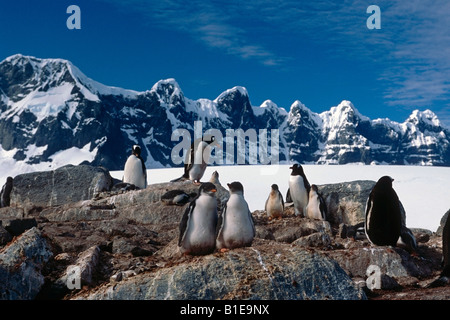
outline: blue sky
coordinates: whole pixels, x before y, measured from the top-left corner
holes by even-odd
[[[450,128],[450,0],[369,1],[352,0],[342,1],[196,1],[161,0],[157,1],[131,0],[43,0],[35,1],[13,0],[0,3],[0,60],[17,53],[44,58],[63,58],[71,61],[89,77],[104,84],[142,91],[149,89],[160,79],[176,78],[187,98],[196,99],[203,98],[214,99],[223,91],[237,85],[246,87],[253,105],[258,106],[265,100],[269,99],[288,110],[295,100],[299,100],[315,112],[323,112],[345,100],[350,100],[361,113],[373,119],[387,117],[402,123],[414,109],[431,109]],[[74,4],[81,8],[81,30],[70,30],[66,27],[67,7]],[[369,30],[366,25],[368,5],[379,5],[381,12],[381,29]]]

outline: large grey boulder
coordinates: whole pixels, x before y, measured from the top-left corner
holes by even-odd
[[[236,249],[226,252],[197,257],[179,258],[176,253],[176,249],[169,246],[167,256],[171,257],[171,265],[152,272],[142,273],[117,283],[112,283],[102,286],[88,294],[81,294],[75,298],[79,299],[120,299],[142,300],[146,299],[165,300],[261,299],[265,300],[322,299],[354,300],[366,298],[364,293],[356,287],[351,279],[337,263],[321,254],[307,251],[299,247],[270,241],[256,240],[252,247]],[[176,264],[177,258],[180,262]]]
[[[359,180],[354,181],[333,184],[319,185],[318,186],[319,193],[321,193],[327,205],[328,216],[327,220],[334,226],[337,226],[342,223],[349,225],[355,225],[365,220],[365,208],[368,197],[376,182],[368,180]]]
[[[108,171],[104,168],[87,165],[81,165],[75,166],[71,165],[67,165],[52,171],[37,172],[18,175],[13,179],[13,187],[10,196],[10,206],[15,207],[46,207],[57,206],[74,202],[91,199],[100,192],[110,190],[113,184],[113,180]]]
[[[0,252],[0,299],[5,300],[26,300],[35,298],[44,284],[44,277],[41,272],[45,265],[53,255],[50,247],[46,239],[42,236],[40,231],[35,227],[27,231],[3,248]]]

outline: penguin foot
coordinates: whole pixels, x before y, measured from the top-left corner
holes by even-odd
[[[224,253],[230,250],[227,248],[221,248],[219,251],[222,253]]]

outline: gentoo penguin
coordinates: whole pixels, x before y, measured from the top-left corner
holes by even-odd
[[[217,185],[221,185],[220,181],[219,180],[219,173],[216,171],[214,171],[211,176],[210,180],[208,181],[216,185],[217,187]]]
[[[377,182],[369,195],[366,205],[365,216],[365,232],[367,237],[372,244],[383,246],[384,245],[396,246],[398,240],[401,234],[402,221],[400,204],[398,196],[392,187],[393,178],[387,176],[383,176]]]
[[[211,154],[211,150],[212,144],[215,140],[215,136],[211,136],[209,140],[199,139],[192,143],[189,152],[187,153],[184,168],[184,174],[179,178],[170,181],[172,182],[181,181],[179,180],[187,179],[192,181],[196,184],[200,184],[200,179],[202,178],[205,171]]]
[[[318,189],[317,185],[313,184],[312,183],[311,188],[309,194],[309,198],[305,214],[307,218],[318,220],[326,220],[327,210],[327,208],[324,200],[321,195],[318,191]]]
[[[5,207],[9,207],[10,205],[10,194],[12,190],[13,186],[13,178],[8,176],[5,184],[2,188],[0,192],[0,208]]]
[[[182,253],[193,255],[205,255],[213,252],[215,248],[217,220],[218,220],[217,211],[217,200],[215,196],[216,188],[214,184],[208,182],[201,185],[199,189],[198,195],[189,205],[186,209],[179,226],[179,236],[178,245]]]
[[[233,182],[227,185],[230,191],[230,196],[224,207],[221,215],[219,215],[219,220],[217,228],[217,236],[216,245],[217,249],[224,251],[227,249],[232,249],[242,247],[251,246],[255,233],[255,229],[253,219],[247,203],[244,197],[244,192],[242,184],[239,182]]]
[[[185,191],[176,189],[178,190],[170,190],[161,196],[161,200],[164,204],[169,205],[175,205],[182,206],[189,202],[190,201],[198,195],[195,193],[187,194]]]
[[[294,164],[290,169],[292,170],[289,180],[289,189],[290,197],[294,205],[295,213],[296,216],[300,215],[304,217],[304,209],[308,203],[309,192],[310,190],[310,185],[304,173],[302,166],[298,164]]]
[[[418,247],[417,242],[414,235],[411,230],[406,227],[406,212],[400,200],[399,202],[401,217],[401,229],[400,236],[397,242],[397,246],[403,247],[409,252],[415,255]]]
[[[450,242],[449,244],[450,238],[450,215],[446,218],[446,222],[443,229],[442,239],[443,257],[443,265],[444,267],[441,276],[450,277],[450,246],[449,248]]]
[[[269,219],[277,218],[281,218],[284,210],[284,202],[283,197],[281,193],[277,184],[272,184],[271,189],[271,191],[268,198],[265,203],[265,209]]]
[[[123,182],[133,184],[137,187],[144,190],[147,186],[147,175],[145,163],[141,156],[140,157],[141,152],[141,148],[137,145],[133,145],[132,150],[132,154],[128,158],[125,164],[124,171]]]

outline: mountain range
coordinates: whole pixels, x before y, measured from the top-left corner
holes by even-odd
[[[385,118],[372,120],[362,115],[350,101],[343,101],[329,110],[321,113],[314,113],[298,100],[291,105],[289,112],[267,99],[261,106],[252,106],[247,90],[242,87],[235,87],[225,91],[213,100],[204,99],[192,100],[186,97],[175,79],[160,80],[149,90],[141,92],[106,86],[87,77],[69,61],[61,59],[42,59],[18,54],[7,58],[0,63],[0,169],[5,170],[6,164],[39,169],[53,168],[70,163],[78,164],[83,162],[106,167],[110,170],[122,170],[133,144],[141,144],[143,157],[148,168],[172,167],[171,151],[180,141],[172,141],[171,136],[176,129],[186,129],[193,134],[195,121],[202,121],[203,132],[209,129],[219,129],[225,138],[227,129],[269,129],[279,129],[279,162],[293,162],[313,164],[339,164],[356,163],[373,164],[450,166],[450,130],[444,127],[433,112],[415,110],[402,124]]]

